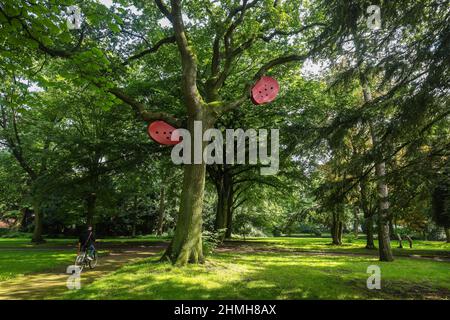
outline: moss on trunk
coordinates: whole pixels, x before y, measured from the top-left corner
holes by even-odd
[[[174,265],[182,266],[188,263],[202,263],[204,260],[202,246],[202,216],[203,198],[206,168],[205,164],[190,164],[185,166],[184,170],[183,189],[181,197],[180,211],[173,239],[165,253],[163,259],[168,258]]]

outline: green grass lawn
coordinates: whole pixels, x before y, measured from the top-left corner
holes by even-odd
[[[265,238],[246,238],[247,245],[258,245],[266,247],[278,248],[290,250],[308,250],[345,252],[362,253],[372,253],[376,254],[376,250],[365,250],[365,239],[354,239],[344,238],[342,246],[332,246],[330,238],[321,238],[309,237],[305,238],[293,237],[269,237]],[[443,241],[428,241],[414,240],[412,249],[408,248],[406,240],[403,249],[398,249],[398,241],[392,241],[391,245],[395,254],[434,254],[439,253],[443,254],[450,253],[450,244]],[[33,248],[60,247],[64,246],[73,247],[77,244],[77,239],[47,239],[45,244],[35,245],[31,243],[29,238],[0,238],[0,249],[3,247]],[[150,235],[148,236],[139,236],[134,238],[126,237],[117,237],[98,239],[99,246],[103,244],[130,244],[142,242],[154,242],[167,241],[170,239]],[[242,238],[231,240],[231,242],[238,242],[245,245]],[[376,246],[378,241],[375,241]]]
[[[58,267],[68,264],[73,261],[75,256],[74,251],[64,250],[53,251],[47,250],[0,250],[0,282],[22,275],[34,272],[43,271],[43,270],[48,271],[53,270]]]
[[[399,257],[399,254],[431,254],[449,258],[450,245],[443,242],[421,241],[414,241],[414,249],[395,249],[396,259],[393,263],[378,262],[377,251],[364,249],[365,239],[352,240],[346,239],[343,245],[338,247],[329,245],[331,239],[323,238],[281,238],[255,238],[244,241],[234,240],[225,244],[233,246],[231,250],[218,252],[209,257],[205,265],[177,268],[167,263],[159,263],[153,258],[123,267],[115,272],[101,278],[78,291],[71,291],[61,297],[71,299],[368,299],[416,299],[429,298],[450,299],[450,262]],[[14,239],[0,238],[0,282],[21,275],[36,272],[54,270],[73,262],[76,239],[49,239],[46,244],[36,246],[29,243],[29,239]],[[119,237],[99,240],[100,245],[113,245],[138,246],[143,242],[159,242],[166,239],[149,236],[134,238]],[[380,265],[382,276],[382,290],[371,291],[366,288],[367,267],[373,264]],[[374,255],[333,255],[333,252],[362,253],[370,253]],[[261,247],[268,251],[253,250]],[[394,240],[391,245],[397,246]]]
[[[258,245],[265,247],[278,248],[288,250],[303,250],[322,251],[345,252],[354,253],[377,254],[377,250],[371,250],[365,249],[366,241],[365,239],[354,239],[344,238],[341,246],[332,246],[330,238],[308,238],[272,237],[270,238],[247,238],[248,245]],[[443,241],[430,241],[414,240],[412,249],[408,247],[408,244],[405,240],[403,244],[403,249],[398,249],[398,241],[391,241],[391,245],[394,253],[394,255],[412,255],[416,254],[431,255],[446,255],[450,256],[450,244]],[[238,243],[243,243],[241,238]],[[378,246],[377,241],[375,241],[375,245]]]
[[[62,239],[46,239],[46,242],[38,245],[31,243],[31,238],[0,238],[0,249],[5,247],[10,248],[12,247],[17,248],[46,248],[67,246],[68,247],[76,247],[78,240],[74,238],[68,239],[60,238]],[[102,238],[97,240],[98,245],[107,244],[120,244],[144,242],[153,242],[166,241],[168,238],[150,235],[148,236],[139,236],[134,238],[126,237],[120,237]]]
[[[76,254],[76,249],[77,239],[47,239],[46,243],[37,245],[31,244],[29,238],[0,238],[0,282],[7,280],[26,274],[43,271],[51,271],[73,262]],[[105,253],[106,251],[100,249],[104,244],[109,246],[140,243],[145,242],[158,242],[166,239],[154,236],[147,236],[132,238],[120,237],[101,239],[98,240],[99,253]]]
[[[391,263],[383,263],[372,257],[324,256],[278,253],[271,253],[244,254],[226,253],[213,254],[204,265],[177,268],[167,263],[159,263],[152,259],[147,259],[139,263],[126,266],[78,291],[68,293],[61,298],[70,299],[400,299],[429,298],[450,299],[450,280],[449,263],[405,258],[400,258]],[[366,289],[367,267],[373,264],[380,266],[382,279],[382,290],[370,290]]]
[[[10,248],[43,248],[59,246],[75,246],[78,241],[75,239],[46,239],[46,243],[40,244],[38,245],[32,244],[29,238],[0,238],[0,249],[5,247]]]

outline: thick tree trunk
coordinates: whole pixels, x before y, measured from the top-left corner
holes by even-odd
[[[332,240],[332,244],[334,245],[338,245],[339,244],[337,238],[337,229],[336,231],[337,226],[334,220],[334,217],[333,218],[333,222],[332,220],[330,231]],[[333,215],[334,216],[334,212]]]
[[[156,233],[158,235],[162,235],[163,231],[164,224],[165,206],[165,187],[163,186],[161,186],[160,193],[160,198],[158,210],[158,223]]]
[[[380,162],[375,165],[376,174],[378,181],[377,181],[379,201],[378,226],[378,235],[379,251],[380,261],[392,261],[394,260],[390,244],[389,219],[389,213],[388,188],[385,182],[385,162]]]
[[[379,214],[378,227],[378,237],[379,251],[380,261],[392,261],[394,260],[390,244],[389,226],[387,221],[385,221],[381,214]]]
[[[340,214],[341,213],[336,210],[334,210],[332,214],[332,223],[331,228],[332,244],[335,245],[341,245],[342,243],[342,234],[343,224],[341,220],[340,219]]]
[[[227,214],[227,227],[225,235],[226,240],[227,239],[231,239],[232,235],[232,230],[233,212],[234,212],[233,205],[233,192],[232,187],[229,194],[228,203],[229,203],[227,209],[228,209]]]
[[[182,266],[188,263],[202,263],[204,260],[202,248],[202,212],[206,165],[204,164],[189,164],[184,167],[183,189],[181,197],[180,211],[173,239],[163,258],[167,257],[174,265]]]
[[[394,228],[394,223],[393,225],[392,216],[389,220],[389,227],[390,235],[390,239],[394,239],[395,235],[395,231],[396,231]]]
[[[402,248],[401,249],[403,248],[402,242],[402,238],[401,235],[397,233],[397,236],[399,244],[398,248]]]
[[[34,230],[31,242],[34,243],[38,244],[40,243],[44,243],[45,241],[42,234],[43,232],[43,213],[40,207],[40,203],[37,201],[33,203],[34,215]]]
[[[359,184],[358,186],[360,195],[360,204],[363,211],[365,222],[366,244],[366,249],[375,249],[374,240],[373,216],[373,212],[370,211],[366,196],[366,183],[363,179]]]
[[[202,159],[201,164],[194,164],[194,155],[196,150],[194,140],[194,120],[198,121],[202,121],[202,135],[205,130],[212,127],[214,121],[205,111],[200,109],[196,114],[191,116],[188,120],[188,129],[191,133],[191,149],[192,163],[184,165],[184,173],[180,206],[179,213],[175,229],[174,236],[162,259],[168,259],[174,264],[178,266],[183,266],[189,263],[204,263],[202,243],[202,215],[206,170],[206,164]],[[205,144],[204,142],[201,147],[202,156]]]
[[[231,238],[231,226],[233,198],[232,191],[232,177],[230,173],[225,169],[221,177],[221,181],[217,185],[218,199],[217,212],[216,210],[215,230],[217,231],[222,230],[222,240],[224,237]]]
[[[406,235],[406,238],[409,244],[409,246],[412,250],[413,247],[413,244],[412,239],[409,235]]]
[[[450,243],[450,228],[444,228],[446,236],[446,242],[449,243]]]
[[[96,193],[90,193],[86,198],[86,204],[87,216],[86,214],[87,220],[87,225],[90,226],[94,227],[94,223],[96,208],[96,204],[97,198]]]
[[[360,207],[356,206],[354,208],[354,217],[353,230],[355,238],[358,238],[359,226],[359,208]]]
[[[24,231],[27,224],[28,216],[28,209],[24,207],[20,210],[21,214],[20,218],[16,221],[15,226],[15,228],[19,231]]]
[[[234,192],[233,177],[231,174],[226,185],[227,189],[227,203],[228,201],[227,210],[227,227],[225,235],[226,240],[227,239],[231,239],[232,235],[232,224],[233,220],[234,204]]]
[[[226,205],[225,193],[224,188],[223,179],[216,184],[218,202],[217,200],[216,214],[215,221],[214,225],[215,231],[226,228],[227,224]]]
[[[133,205],[132,222],[131,238],[135,238],[136,236],[137,219],[138,215],[138,198],[136,194],[134,197]]]
[[[340,222],[333,223],[331,230],[332,240],[332,244],[335,245],[341,245],[342,243],[342,231],[343,227],[342,222],[338,221]]]
[[[376,248],[374,242],[374,233],[373,220],[373,216],[374,215],[370,214],[366,217],[366,249],[374,249]]]
[[[338,234],[338,238],[340,246],[342,244],[343,228],[344,226],[342,221],[340,221],[339,223]]]

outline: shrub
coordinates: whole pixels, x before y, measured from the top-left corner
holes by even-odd
[[[275,227],[272,232],[272,235],[275,237],[280,237],[281,235],[281,230],[277,227]]]
[[[202,234],[203,253],[206,257],[207,256],[213,253],[214,251],[222,241],[223,234],[226,230],[219,230],[216,232],[207,231],[205,230]]]

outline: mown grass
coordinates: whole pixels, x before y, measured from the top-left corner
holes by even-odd
[[[74,251],[64,250],[53,251],[47,250],[0,250],[0,282],[30,273],[44,270],[48,271],[69,263],[74,261],[75,256]]]
[[[49,239],[47,238],[45,243],[39,244],[32,244],[30,238],[0,238],[0,249],[5,247],[10,248],[12,247],[17,248],[41,248],[64,247],[73,247],[77,245],[78,239],[73,238],[69,239],[62,238],[60,239]],[[166,241],[167,238],[150,235],[148,236],[139,236],[134,238],[126,237],[120,237],[102,238],[97,240],[99,245],[106,244],[104,245],[113,244],[124,244],[131,243],[129,244],[144,242],[153,242]]]
[[[270,238],[247,238],[244,242],[240,239],[232,240],[230,244],[238,242],[240,246],[244,245],[265,247],[270,248],[276,248],[288,250],[325,251],[355,253],[370,254],[377,254],[377,250],[373,250],[365,249],[366,239],[361,239],[343,238],[343,245],[337,246],[331,245],[331,240],[328,238],[300,238],[278,237],[272,237]],[[395,255],[412,255],[416,254],[421,255],[450,255],[450,244],[443,241],[431,241],[413,240],[413,248],[409,248],[407,241],[403,241],[403,249],[398,249],[398,241],[391,241],[391,246]],[[378,245],[377,240],[374,245]]]
[[[60,246],[75,246],[78,241],[75,239],[46,239],[46,243],[38,244],[38,245],[31,243],[30,238],[0,238],[0,249],[3,248],[42,248]]]
[[[232,253],[221,253],[212,255],[204,265],[178,268],[166,263],[160,263],[153,259],[147,259],[141,262],[126,266],[75,292],[69,292],[61,298],[70,299],[398,299],[429,298],[450,299],[450,282],[449,263],[405,258],[400,258],[391,263],[379,262],[376,258],[360,256],[335,256],[331,255],[321,256],[271,252],[242,254]],[[367,267],[374,264],[381,267],[382,289],[373,291],[366,288]]]
[[[43,271],[51,271],[56,270],[62,266],[73,262],[75,258],[76,252],[77,239],[47,239],[45,243],[37,245],[30,243],[30,238],[0,238],[0,282],[14,278],[26,274]],[[121,237],[98,239],[97,249],[99,249],[99,253],[104,253],[108,250],[102,250],[102,247],[107,246],[140,244],[150,242],[156,242],[166,240],[163,238],[151,236],[131,238]]]
[[[247,238],[245,242],[240,238],[233,239],[230,243],[236,243],[241,246],[249,245],[259,245],[265,247],[278,248],[292,250],[303,250],[326,251],[364,253],[372,253],[376,254],[376,250],[369,250],[365,249],[365,239],[360,239],[344,238],[342,246],[332,246],[330,238],[318,238],[310,237],[306,238],[292,237],[268,237],[266,238]],[[391,241],[391,245],[395,254],[443,254],[450,253],[450,244],[442,241],[430,241],[414,240],[412,249],[409,248],[405,240],[403,249],[398,249],[398,241]],[[31,243],[29,238],[0,238],[0,248],[21,248],[72,247],[76,245],[78,239],[46,239],[47,243],[36,245]],[[139,236],[134,238],[126,237],[117,237],[98,239],[98,245],[130,244],[152,242],[168,241],[170,238],[149,235],[147,236]],[[376,246],[378,241],[375,241]]]
[[[398,252],[410,254],[432,253],[439,256],[448,257],[450,246],[444,242],[414,241],[414,249],[395,249],[397,257],[393,263],[378,262],[377,251],[364,249],[364,239],[353,240],[345,239],[343,246],[338,247],[329,245],[331,239],[323,238],[255,238],[244,241],[233,240],[225,245],[232,245],[231,250],[218,252],[209,257],[205,265],[178,268],[166,263],[157,263],[155,259],[146,259],[139,263],[126,266],[75,292],[69,292],[60,298],[77,299],[390,299],[429,298],[450,299],[450,263],[446,262],[399,257]],[[51,239],[45,244],[36,246],[29,243],[29,239],[9,239],[1,238],[0,243],[0,282],[15,277],[29,273],[54,270],[73,261],[76,239]],[[366,288],[367,267],[372,264],[380,265],[382,274],[382,290],[371,291]],[[139,245],[143,242],[158,242],[166,239],[150,236],[137,238],[121,238],[103,239],[99,242],[114,247],[115,244],[128,246]],[[334,255],[333,252],[362,253],[370,253],[374,255]],[[269,251],[252,250],[261,247]],[[18,248],[13,251],[10,247]]]

